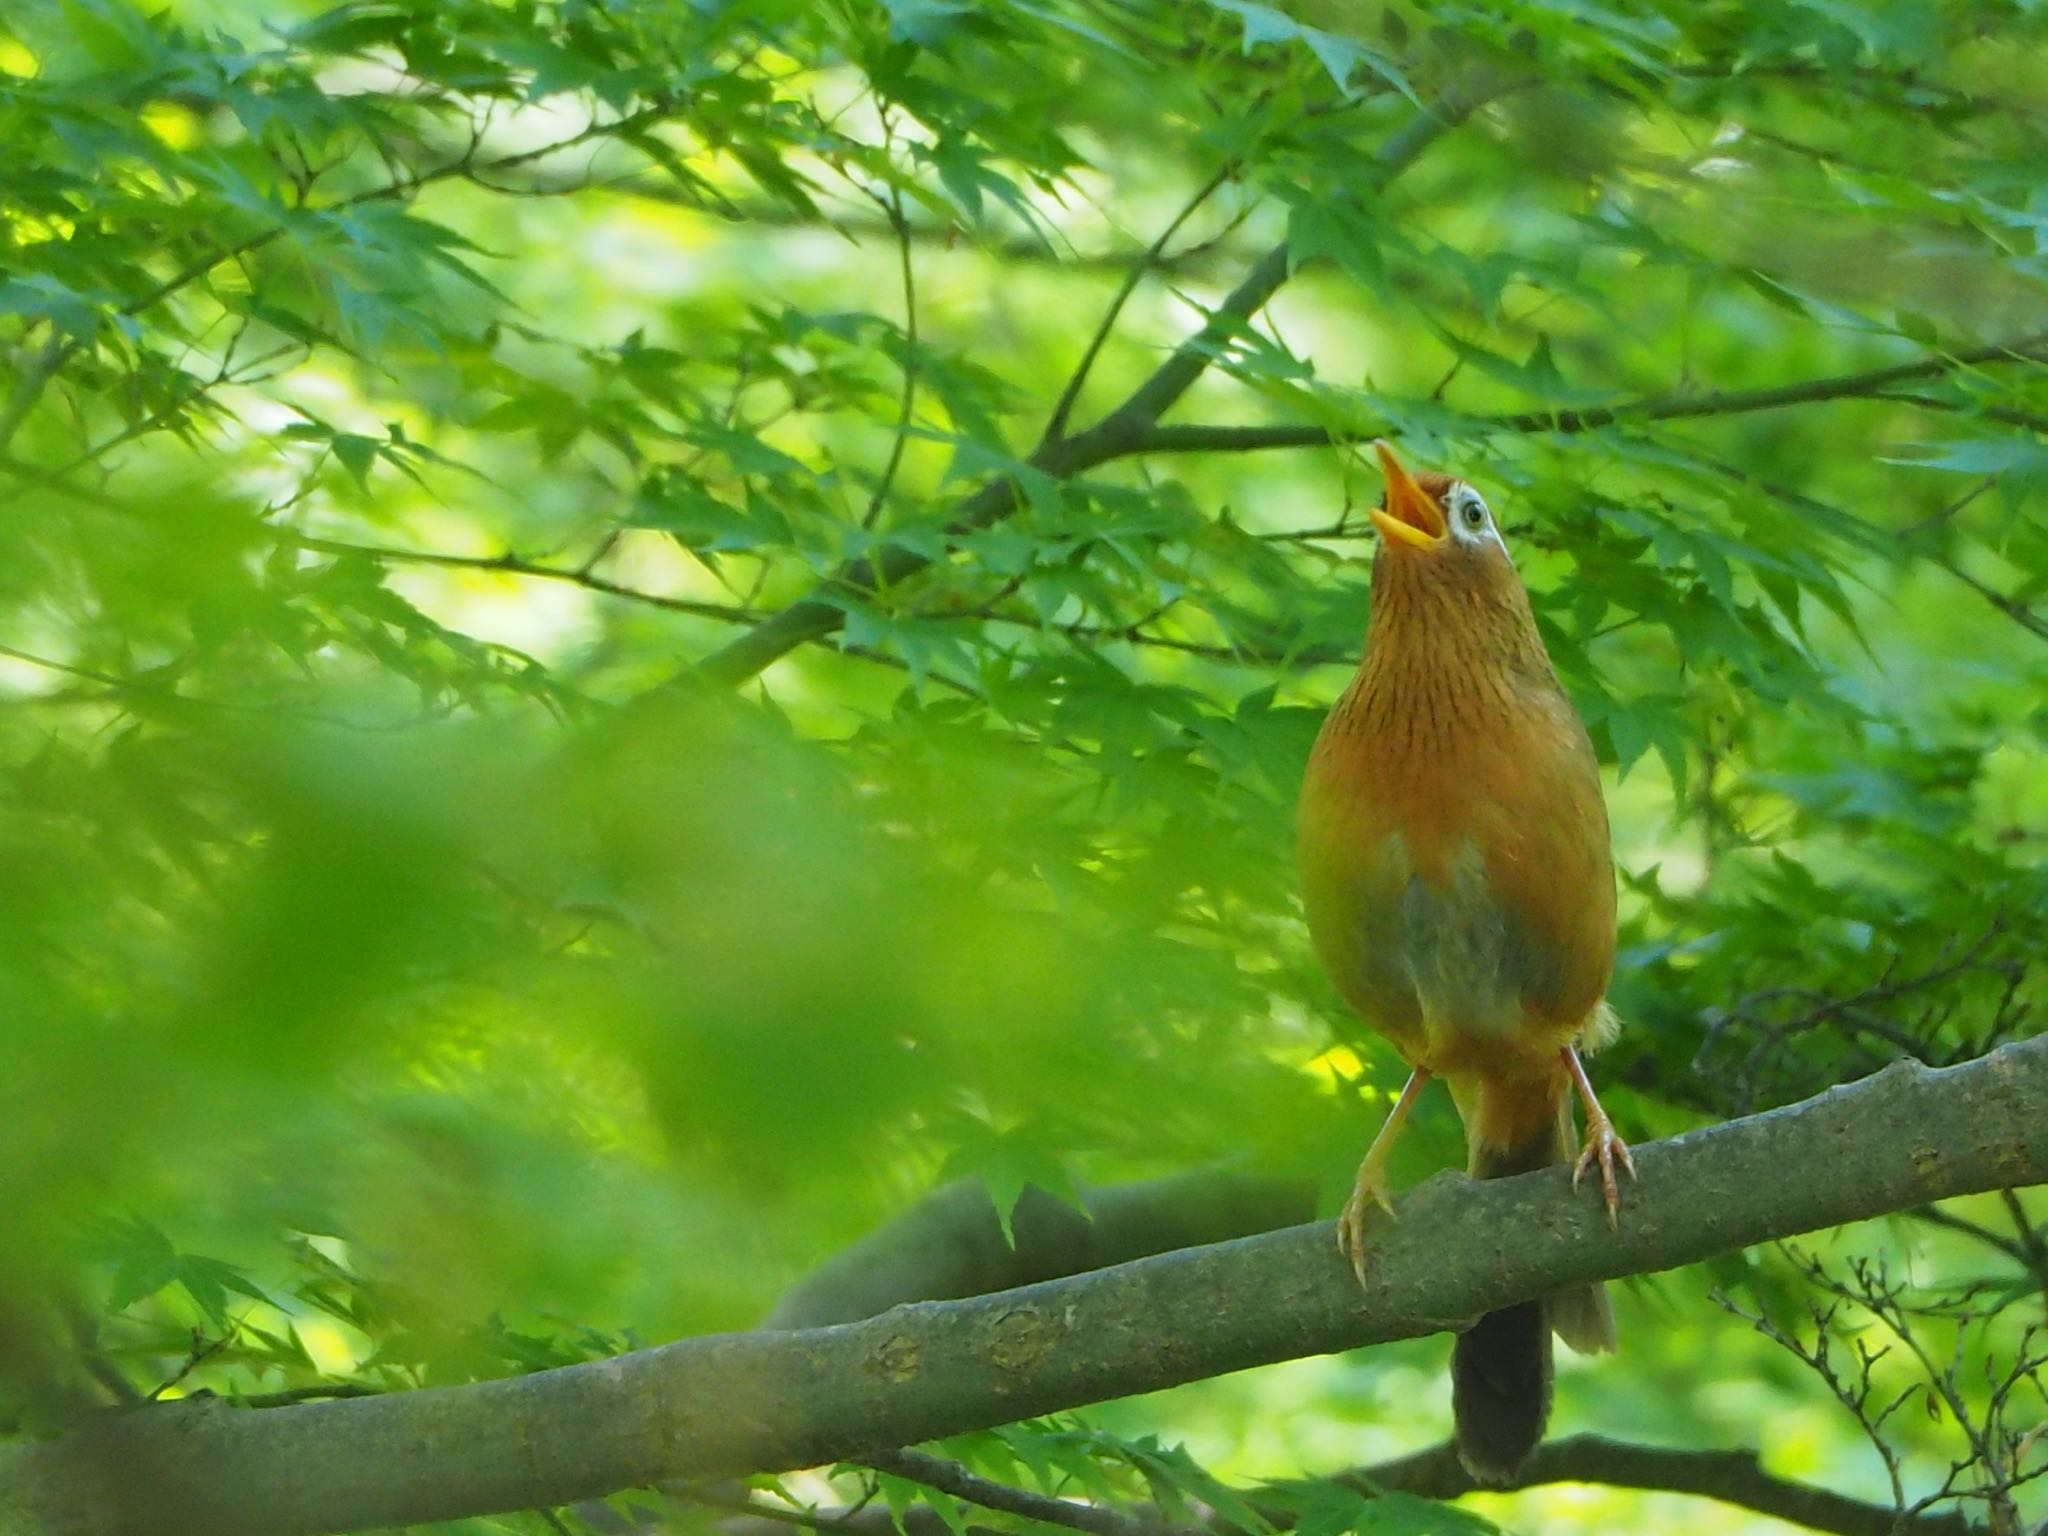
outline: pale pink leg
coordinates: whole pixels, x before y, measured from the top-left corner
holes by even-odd
[[[1617,1226],[1620,1200],[1615,1169],[1617,1163],[1634,1179],[1635,1171],[1631,1153],[1600,1104],[1575,1048],[1567,1045],[1561,1054],[1586,1109],[1587,1125],[1585,1142],[1574,1167],[1573,1182],[1575,1188],[1589,1167],[1597,1163],[1600,1171],[1603,1195],[1610,1227]]]
[[[1368,1205],[1377,1204],[1391,1216],[1394,1212],[1384,1168],[1400,1129],[1431,1074],[1416,1066],[1359,1166],[1353,1191],[1340,1215],[1337,1232],[1339,1252],[1349,1259],[1361,1284],[1365,1283],[1366,1276],[1363,1233]]]

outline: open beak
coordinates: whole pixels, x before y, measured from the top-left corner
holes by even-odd
[[[1446,521],[1435,499],[1422,489],[1402,465],[1384,440],[1376,440],[1373,445],[1385,477],[1386,486],[1385,505],[1372,511],[1370,516],[1389,545],[1403,543],[1419,549],[1432,549],[1441,542],[1447,531]]]

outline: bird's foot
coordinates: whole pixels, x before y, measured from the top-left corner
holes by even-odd
[[[1390,1218],[1396,1215],[1385,1174],[1370,1157],[1360,1167],[1354,1188],[1338,1220],[1337,1231],[1338,1250],[1350,1263],[1361,1287],[1368,1282],[1364,1233],[1369,1207],[1377,1204]]]
[[[1603,1113],[1590,1116],[1584,1145],[1575,1163],[1572,1181],[1575,1189],[1587,1171],[1597,1163],[1609,1227],[1617,1227],[1620,1202],[1616,1171],[1617,1164],[1634,1180],[1636,1173],[1630,1149],[1616,1132],[1610,1119]]]

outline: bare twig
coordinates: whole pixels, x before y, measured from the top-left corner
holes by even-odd
[[[907,1449],[864,1455],[862,1463],[876,1470],[919,1483],[980,1507],[1099,1536],[1208,1536],[1194,1528],[1143,1518],[1114,1507],[1053,1497],[984,1478],[954,1462],[916,1450]]]
[[[896,238],[904,314],[904,357],[902,363],[902,389],[898,419],[888,458],[859,523],[864,529],[873,527],[897,476],[909,440],[919,368],[919,326],[910,231],[904,211],[900,186],[891,185],[887,199],[881,201],[889,224]],[[893,141],[893,133],[884,115],[885,143]]]
[[[1041,446],[1056,442],[1064,436],[1067,422],[1096,360],[1113,331],[1115,324],[1145,274],[1159,263],[1166,245],[1185,223],[1234,173],[1235,165],[1226,165],[1201,186],[1185,203],[1138,260],[1130,266],[1051,411],[1041,439]]]
[[[694,616],[734,623],[752,623],[762,616],[759,611],[742,606],[682,598],[627,586],[592,572],[587,566],[561,567],[534,562],[510,553],[494,556],[474,556],[366,544],[281,530],[275,532],[280,542],[309,551],[361,558],[383,563],[405,563],[474,570],[570,584],[613,597]]]

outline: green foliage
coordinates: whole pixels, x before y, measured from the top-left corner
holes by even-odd
[[[401,1389],[532,1369],[761,1316],[780,1288],[945,1176],[984,1178],[1005,1222],[1016,1196],[1227,1161],[1340,1186],[1396,1067],[1317,974],[1293,907],[1292,802],[1307,748],[1363,632],[1373,434],[1479,484],[1503,519],[1553,655],[1607,766],[1623,885],[1622,1038],[1599,1073],[1627,1130],[1655,1133],[1810,1093],[1899,1054],[1957,1061],[2031,1028],[2048,905],[2048,341],[2048,37],[2036,12],[1963,0],[1816,5],[887,3],[246,5],[237,0],[27,0],[0,17],[0,1157],[11,1187],[0,1296],[0,1423],[42,1426],[127,1388],[262,1397]],[[1349,1459],[1364,1362],[1298,1414],[1304,1466],[1241,1450],[1265,1405],[1191,1391],[1157,1406],[1159,1427],[1028,1426],[951,1448],[989,1475],[1182,1513],[1233,1498],[1215,1473],[1322,1471]],[[1752,1431],[1651,1346],[1564,1382],[1563,1415],[1633,1430],[1656,1393],[1667,1439]],[[1762,1382],[1776,1360],[1685,1276],[1630,1304],[1644,1335],[1669,1330]],[[1307,1532],[1487,1529],[1470,1511],[1318,1488],[1287,1507]],[[720,691],[692,669],[801,602],[823,616]],[[1888,1495],[1838,1415],[1789,1465]],[[1219,312],[1223,296],[1284,240],[1288,283],[1260,315]],[[1954,1450],[1937,1424],[1897,1420],[1924,1483]],[[1428,1112],[1404,1172],[1457,1160],[1449,1118]],[[1143,392],[1185,342],[1185,398]],[[1964,1236],[1893,1234],[1950,1264]],[[1830,1401],[1790,1372],[1773,1404]]]

